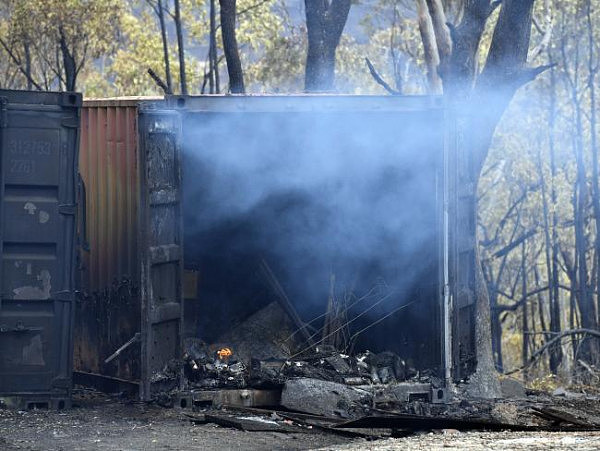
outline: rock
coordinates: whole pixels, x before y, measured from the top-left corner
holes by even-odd
[[[365,408],[371,405],[372,395],[367,391],[337,383],[308,378],[290,379],[285,383],[282,394],[281,405],[291,410],[317,415],[332,417],[353,417],[362,414]]]

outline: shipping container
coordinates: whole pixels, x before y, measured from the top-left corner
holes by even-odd
[[[75,298],[76,211],[79,115],[82,100],[80,94],[0,90],[0,132],[1,136],[0,195],[0,242],[2,255],[0,268],[0,403],[19,408],[64,408],[70,404],[73,342],[73,317]]]
[[[76,316],[75,368],[79,375],[104,378],[139,387],[141,399],[152,399],[161,371],[170,361],[182,358],[182,339],[195,336],[209,343],[230,343],[233,330],[276,298],[286,298],[289,314],[319,327],[330,299],[339,299],[352,323],[347,339],[354,351],[393,351],[418,371],[426,371],[443,381],[465,379],[474,370],[473,271],[468,265],[474,248],[468,238],[474,226],[467,193],[456,190],[468,172],[468,156],[456,152],[465,139],[455,121],[451,121],[440,97],[303,96],[214,96],[86,100],[83,107],[80,168],[84,189],[80,282],[81,297]]]

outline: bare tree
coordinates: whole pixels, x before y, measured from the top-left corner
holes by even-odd
[[[180,76],[181,94],[186,96],[188,92],[187,87],[185,63],[185,55],[183,37],[183,28],[180,9],[180,4],[179,0],[174,0],[174,8],[175,12],[174,16],[174,20],[176,31],[178,46],[178,54],[180,70]]]
[[[172,79],[170,67],[170,63],[168,39],[165,22],[165,10],[162,0],[146,0],[153,10],[159,21],[163,51],[163,57],[165,68],[166,92],[168,94],[172,94]]]

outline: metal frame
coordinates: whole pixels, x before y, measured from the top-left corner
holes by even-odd
[[[362,111],[383,111],[400,112],[421,111],[431,109],[439,110],[444,107],[443,97],[437,96],[379,96],[367,95],[363,96],[351,95],[204,95],[200,96],[166,96],[166,106],[181,111],[212,112],[237,112],[241,111],[254,112],[306,112],[347,111],[359,106]]]

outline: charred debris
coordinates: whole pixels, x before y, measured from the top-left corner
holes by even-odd
[[[265,401],[249,401],[244,404],[250,407],[261,405],[281,406],[304,413],[349,419],[363,416],[372,408],[390,408],[416,400],[441,403],[446,399],[445,382],[435,370],[417,370],[396,353],[388,351],[355,350],[359,336],[385,319],[389,313],[356,328],[350,328],[360,314],[353,313],[346,299],[339,299],[333,294],[334,275],[331,279],[331,291],[325,312],[306,324],[300,317],[268,264],[262,260],[259,273],[274,294],[274,300],[219,337],[215,343],[207,343],[199,338],[192,337],[184,339],[182,359],[169,361],[162,370],[153,375],[151,382],[160,402],[170,405],[183,393],[202,398],[201,392],[213,392],[221,390],[258,391],[276,395],[267,397]],[[373,290],[364,297],[372,297],[374,301],[367,305],[367,309],[387,299],[388,294]]]
[[[600,403],[587,397],[564,393],[560,399],[540,392],[527,391],[515,380],[503,381],[505,399],[487,400],[469,398],[467,386],[449,385],[434,369],[425,371],[414,368],[394,352],[353,351],[347,305],[342,305],[331,295],[325,313],[309,323],[303,323],[265,261],[261,263],[262,273],[277,295],[273,301],[224,334],[216,343],[208,344],[196,337],[184,340],[184,353],[181,359],[171,361],[151,378],[156,402],[162,406],[180,408],[184,417],[193,423],[213,423],[219,426],[247,431],[308,432],[327,432],[353,437],[375,438],[404,435],[420,431],[499,430],[531,431],[540,430],[600,430]],[[320,319],[320,327],[314,327]]]

